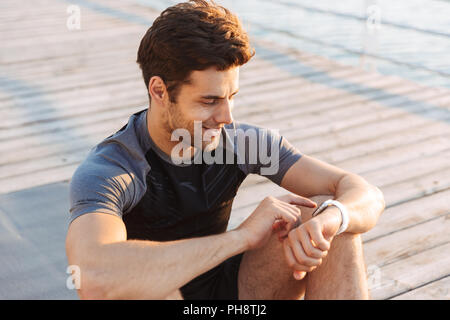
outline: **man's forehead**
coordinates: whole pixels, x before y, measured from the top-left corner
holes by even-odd
[[[222,88],[226,88],[230,86],[234,89],[237,89],[238,85],[239,77],[239,67],[235,67],[224,71],[219,71],[214,68],[210,68],[205,70],[200,71],[196,70],[191,73],[190,77],[190,82],[192,87],[197,91],[206,91],[217,90]]]

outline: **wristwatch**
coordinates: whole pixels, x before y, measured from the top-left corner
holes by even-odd
[[[325,201],[313,212],[312,217],[314,217],[321,213],[328,207],[333,205],[337,207],[340,211],[341,212],[342,222],[340,227],[336,234],[337,235],[341,234],[341,233],[345,232],[348,227],[349,221],[348,212],[344,205],[338,201],[330,199]]]

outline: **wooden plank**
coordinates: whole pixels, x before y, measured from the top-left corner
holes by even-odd
[[[367,162],[363,163],[361,162],[362,158],[353,158],[339,162],[337,165],[342,169],[355,172],[365,172],[382,168],[386,168],[387,166],[400,163],[408,160],[412,155],[416,156],[418,155],[423,156],[448,149],[449,145],[449,139],[448,135],[443,135],[411,145],[407,145],[396,148],[384,150],[380,153],[375,154],[369,158],[366,158]]]
[[[372,273],[368,280],[371,297],[373,299],[387,299],[396,296],[396,299],[419,299],[420,296],[424,297],[427,293],[432,294],[438,299],[448,298],[449,282],[435,282],[435,280],[450,274],[450,244],[447,243],[421,252],[380,268],[375,264],[367,266]],[[416,288],[428,283],[431,282],[431,291],[427,286],[414,290]],[[395,247],[395,244],[386,242],[385,246]],[[369,250],[364,246],[365,253]]]
[[[44,42],[48,43],[52,43],[64,41],[67,37],[69,32],[76,37],[81,34],[95,34],[95,32],[102,32],[107,33],[115,29],[119,33],[124,29],[139,28],[143,29],[143,26],[130,24],[97,14],[87,13],[82,16],[81,23],[81,29],[72,31],[68,29],[66,25],[69,14],[66,13],[64,8],[53,17],[53,20],[47,20],[43,19],[38,21],[31,21],[25,20],[24,24],[3,24],[1,27],[0,35],[5,41],[5,48],[11,48],[23,46],[38,46],[39,42],[36,40],[36,36]]]
[[[47,101],[46,97],[38,96],[24,102],[20,101],[20,104],[14,109],[17,110],[15,117],[11,116],[2,121],[1,128],[12,129],[10,135],[14,131],[20,131],[24,125],[36,124],[42,126],[43,122],[48,122],[71,117],[95,113],[101,111],[107,112],[110,101],[128,101],[137,96],[141,102],[145,98],[148,100],[143,82],[138,79],[132,79],[129,81],[125,81],[117,83],[105,84],[100,87],[77,88],[67,92],[58,92],[53,94],[49,107],[41,101]],[[34,100],[36,104],[37,110],[23,110],[20,106],[24,103],[28,103],[32,105]],[[0,109],[0,114],[7,116],[8,112]],[[52,107],[58,104],[58,108]],[[134,89],[135,93],[131,93]],[[40,109],[37,105],[40,104]]]
[[[365,140],[351,144],[344,145],[339,142],[333,145],[334,147],[314,153],[319,157],[331,163],[336,163],[353,158],[357,158],[366,155],[370,152],[379,152],[385,149],[394,149],[400,146],[421,142],[440,135],[447,135],[450,129],[448,125],[443,123],[427,123],[417,126],[411,126],[408,130],[390,131],[386,134],[382,134],[374,139]],[[314,150],[314,144],[310,145],[310,138],[298,146],[305,149],[304,150],[309,152]],[[328,139],[335,139],[336,135],[331,135],[332,137],[325,135],[323,141],[328,141]],[[322,143],[326,146],[326,142]]]
[[[369,183],[385,187],[385,188],[395,183],[410,181],[415,178],[428,174],[442,171],[450,167],[450,148],[435,154],[431,154],[426,156],[414,157],[402,163],[397,164],[397,165],[377,170],[361,174]],[[381,170],[384,174],[379,174]]]
[[[0,194],[4,194],[25,189],[44,185],[58,182],[62,182],[69,181],[76,169],[79,165],[79,162],[74,164],[70,164],[63,166],[49,169],[36,173],[18,177],[9,179],[5,182],[0,183]]]
[[[352,94],[346,91],[345,85],[349,86],[352,84],[340,82],[332,87],[330,84],[339,80],[329,79],[322,79],[321,75],[317,73],[317,79],[311,78],[310,80],[303,78],[295,78],[298,85],[294,86],[285,86],[276,90],[271,90],[266,86],[258,86],[258,96],[249,101],[244,100],[241,102],[248,107],[253,106],[259,107],[260,104],[264,104],[266,101],[279,100],[281,99],[284,105],[287,101],[291,106],[293,101],[302,102],[305,98],[304,94],[312,95],[320,91],[322,99],[340,94]],[[380,79],[371,75],[352,73],[355,77],[355,80],[369,79],[372,80],[379,81]],[[391,82],[383,80],[386,85],[400,82]],[[327,91],[331,89],[331,93]],[[346,72],[348,71],[344,70],[342,71]],[[367,88],[368,91],[371,88]]]
[[[325,112],[329,113],[338,110],[344,109],[349,107],[363,109],[368,112],[382,108],[393,107],[404,104],[407,99],[413,99],[417,105],[424,99],[432,99],[438,97],[447,96],[445,95],[435,94],[432,90],[412,91],[410,87],[395,83],[389,83],[383,82],[386,86],[399,88],[403,91],[400,96],[389,96],[387,92],[385,96],[378,96],[376,101],[365,97],[363,95],[359,96],[353,94],[349,94],[344,91],[339,91],[332,88],[326,90],[328,93],[320,95],[320,91],[323,91],[323,86],[317,91],[309,91],[300,99],[295,99],[286,101],[284,97],[282,102],[273,104],[269,100],[250,113],[253,122],[261,123],[264,121],[301,117],[309,112],[316,115],[321,115]],[[245,109],[236,108],[238,117],[245,119],[245,114],[249,112]],[[437,100],[437,107],[442,103],[446,103],[446,101]],[[377,83],[373,80],[372,85]],[[422,104],[429,104],[428,101]],[[249,100],[246,104],[250,104]]]
[[[265,40],[258,38],[254,38],[253,41],[254,44],[258,44],[259,46],[269,48],[270,51],[275,52],[284,52],[289,55],[293,59],[297,59],[302,61],[303,57],[307,56],[314,55],[313,53],[307,53],[294,48],[288,48],[270,40]],[[427,86],[421,84],[395,75],[386,75],[385,73],[384,77],[389,78],[394,78],[404,82],[417,87],[427,88]],[[320,69],[322,65],[326,65],[330,59],[324,56],[320,56],[316,61],[315,65],[310,66]],[[443,90],[448,92],[449,88],[441,88],[435,87],[436,90]],[[335,65],[343,65],[343,63],[336,61],[331,61]],[[371,72],[359,67],[354,67],[359,69],[363,72]]]
[[[272,108],[265,111],[275,110],[278,112],[283,109],[279,107],[282,107],[291,109],[295,101],[296,106],[309,104],[314,101],[322,101],[329,97],[339,97],[345,95],[361,99],[363,98],[348,92],[346,87],[342,86],[338,88],[332,87],[330,81],[321,79],[319,74],[315,84],[312,77],[308,80],[303,78],[289,78],[285,81],[281,81],[271,86],[268,79],[265,84],[256,85],[249,89],[244,86],[239,100],[241,105],[245,105],[246,109],[239,109],[246,112],[248,108],[257,109],[256,112],[262,113],[261,107],[267,105],[273,106]],[[381,80],[368,74],[360,74],[343,69],[329,73],[346,73],[349,79],[356,81],[365,79],[369,80],[373,83]],[[383,82],[387,85],[394,85],[394,83]]]
[[[18,77],[23,80],[30,81],[36,81],[41,88],[40,93],[46,93],[51,92],[57,89],[77,87],[81,85],[85,87],[88,85],[84,80],[98,80],[100,83],[106,80],[111,81],[118,81],[124,78],[132,78],[132,74],[137,79],[141,79],[141,74],[135,61],[136,56],[137,45],[125,51],[121,51],[117,54],[117,47],[114,51],[110,50],[93,55],[88,53],[85,58],[81,59],[77,57],[70,59],[71,64],[63,65],[59,59],[57,64],[54,58],[46,70],[41,63],[36,70],[31,70],[27,68],[23,70],[17,70],[17,68],[5,68],[6,72],[14,73],[14,77]],[[13,88],[16,94],[21,93],[29,95],[31,94],[25,90],[28,88]],[[258,80],[254,77],[250,77],[247,82],[252,83]],[[37,66],[36,62],[32,61],[31,66]],[[70,72],[63,72],[57,70],[69,70]],[[272,80],[268,76],[267,81]]]
[[[432,106],[416,105],[416,113],[409,112],[400,108],[376,108],[377,103],[373,103],[374,108],[364,105],[350,105],[337,110],[333,109],[315,114],[304,114],[297,119],[293,118],[289,119],[275,120],[270,123],[270,128],[283,128],[283,134],[288,140],[293,141],[306,138],[320,139],[326,134],[334,136],[331,141],[324,141],[324,143],[332,144],[338,140],[340,141],[350,139],[355,139],[354,135],[348,136],[349,132],[360,131],[362,137],[369,139],[381,133],[386,134],[393,130],[398,131],[401,127],[392,124],[404,121],[411,121],[417,126],[426,122],[430,122],[440,117],[441,121],[446,122],[446,119],[450,119],[450,113]]]
[[[419,197],[410,201],[402,203],[398,205],[389,205],[379,219],[376,226],[374,228],[363,234],[362,238],[365,243],[369,242],[400,230],[414,226],[429,220],[435,219],[448,214],[450,206],[450,189],[448,188],[427,196]]]
[[[68,76],[62,75],[58,75],[55,77],[47,79],[41,79],[42,75],[40,75],[39,80],[39,86],[42,87],[41,92],[45,93],[55,88],[51,88],[48,89],[45,87],[53,85],[60,86],[62,82],[64,85],[67,77],[67,82],[73,83],[79,77],[83,78],[91,76],[96,79],[105,80],[104,72],[103,69],[110,69],[110,71],[105,73],[109,80],[114,80],[120,81],[124,76],[120,74],[120,70],[115,70],[116,68],[117,60],[122,61],[124,60],[122,58],[118,59],[120,57],[113,56],[114,61],[116,62],[103,65],[100,66],[102,71],[102,74],[95,74],[98,70],[98,65],[93,65],[92,68],[87,69],[81,74],[74,74],[76,75],[69,74]],[[135,53],[130,52],[127,56],[127,66],[132,67],[137,72],[133,73],[130,72],[125,78],[130,78],[132,73],[136,79],[141,79],[140,72],[135,62]],[[257,77],[251,77],[249,84],[256,81],[257,83]],[[119,73],[115,77],[111,77],[110,73]],[[21,88],[15,89],[14,92],[22,92]],[[73,69],[73,66],[68,66],[67,68]],[[29,70],[25,70],[28,76],[29,74]],[[270,77],[265,79],[267,81],[271,79]],[[86,63],[83,59],[83,66]],[[76,61],[74,61],[75,64],[80,64]],[[87,86],[84,83],[83,86]]]
[[[92,68],[99,67],[106,68],[104,67],[113,65],[114,58],[120,66],[120,63],[124,60],[134,54],[135,56],[137,49],[133,46],[127,46],[125,47],[117,47],[113,50],[88,51],[81,55],[71,52],[67,52],[66,55],[55,57],[51,59],[42,60],[38,63],[34,60],[23,61],[19,63],[0,64],[4,73],[17,75],[19,77],[23,77],[27,76],[34,77],[42,76],[42,77],[54,75],[56,70],[67,70],[72,71],[75,66],[79,68],[85,67],[84,71]],[[83,68],[78,71],[83,71]]]
[[[48,135],[53,139],[36,139],[32,140],[28,139],[23,139],[22,149],[15,146],[11,149],[6,148],[5,144],[1,144],[0,146],[3,151],[2,157],[0,160],[0,165],[11,163],[15,163],[33,159],[45,157],[56,154],[63,155],[66,153],[70,153],[73,148],[90,148],[103,139],[120,129],[124,124],[124,118],[122,117],[113,120],[105,121],[100,127],[94,124],[84,127],[81,135],[72,135],[70,142],[70,145],[68,145],[66,136],[56,135]]]
[[[142,86],[136,86],[132,92],[142,92],[143,83],[141,77],[141,73],[137,65],[134,61],[135,58],[133,54],[133,58],[129,57],[128,61],[124,66],[123,72],[127,71],[126,75],[121,74],[122,69],[116,70],[115,65],[110,64],[102,67],[110,69],[109,71],[103,72],[100,75],[96,73],[99,69],[87,70],[81,74],[71,74],[58,76],[54,76],[47,80],[39,80],[37,85],[40,88],[39,93],[45,97],[47,93],[57,93],[56,95],[52,95],[50,99],[64,95],[63,89],[75,89],[86,88],[90,90],[95,90],[102,91],[105,89],[98,87],[104,84],[115,83],[121,83],[135,80],[142,83]],[[32,104],[35,98],[36,88],[9,87],[7,82],[4,86],[8,87],[16,94],[23,94],[24,97],[21,97],[25,108],[29,108],[35,113],[42,113],[43,106],[36,105]],[[2,103],[1,109],[8,108],[8,113],[12,109],[16,108],[16,103],[11,97],[9,103]],[[258,81],[254,77],[248,83],[248,88],[253,85],[252,81]],[[88,88],[91,84],[96,86],[96,88]],[[68,99],[74,93],[70,91]],[[28,107],[33,105],[33,108]],[[59,107],[63,109],[64,106]],[[269,78],[265,80],[271,80]],[[131,87],[129,90],[133,90]]]
[[[49,168],[53,168],[63,166],[67,164],[74,164],[81,163],[86,157],[89,150],[84,147],[78,148],[74,147],[72,152],[63,154],[59,154],[36,159],[32,161],[20,162],[14,162],[10,164],[4,165],[1,166],[0,177],[0,181],[8,181],[14,177],[20,177],[39,172],[45,170]]]
[[[428,96],[428,104],[417,101],[408,101],[406,97],[400,96],[380,96],[375,100],[369,99],[361,95],[350,95],[343,90],[340,92],[332,90],[328,90],[325,85],[321,87],[325,90],[330,93],[321,95],[317,92],[305,93],[301,99],[300,93],[292,89],[288,92],[279,93],[266,100],[262,101],[260,96],[255,97],[245,96],[237,97],[236,104],[243,107],[237,108],[234,113],[237,120],[263,124],[263,121],[270,121],[279,120],[281,124],[288,119],[292,120],[290,125],[293,126],[296,120],[302,121],[305,115],[309,115],[311,119],[315,114],[315,120],[320,119],[319,116],[326,117],[331,112],[339,112],[340,108],[346,109],[350,107],[362,110],[366,113],[370,113],[373,111],[378,111],[382,108],[388,109],[392,109],[393,114],[398,114],[401,112],[419,113],[427,110],[439,110],[443,115],[448,113],[447,108],[440,110],[440,104],[446,104],[450,99],[450,95],[446,96],[429,96],[428,93],[416,94],[420,97]],[[408,87],[404,87],[406,93],[412,94]],[[260,100],[261,104],[255,103]],[[272,98],[277,100],[271,101]],[[281,125],[276,122],[279,127]]]
[[[395,297],[393,300],[450,300],[450,276],[447,276],[439,280],[433,282],[421,287],[413,289],[405,293]],[[440,256],[438,259],[442,258]]]
[[[403,182],[396,185],[390,185],[383,188],[382,190],[385,195],[385,200],[392,204],[392,205],[401,203],[420,197],[432,194],[450,187],[450,168],[442,169],[436,172],[419,177],[413,180]]]
[[[40,46],[33,47],[33,50],[24,50],[27,48],[14,48],[2,50],[0,57],[0,63],[16,63],[29,60],[38,60],[49,59],[60,56],[67,52],[67,48],[70,47],[74,53],[82,54],[88,48],[95,51],[115,48],[122,46],[129,46],[129,39],[126,37],[115,37],[112,33],[107,41],[99,41],[100,37],[96,38],[86,38],[77,46],[71,46],[71,41],[60,42],[51,44],[47,46]],[[105,47],[105,43],[109,43],[109,47]],[[106,40],[106,36],[101,39]]]
[[[26,126],[6,129],[7,128],[2,128],[2,136],[0,137],[0,141],[12,139],[13,138],[34,135],[40,135],[44,133],[59,131],[64,130],[70,137],[70,132],[66,132],[68,128],[72,128],[69,131],[75,130],[78,125],[85,123],[94,122],[94,119],[101,120],[114,118],[119,114],[129,117],[129,115],[142,109],[143,109],[147,99],[145,96],[132,97],[132,96],[125,97],[119,101],[105,93],[106,94],[96,97],[96,101],[92,101],[93,105],[109,106],[108,112],[99,112],[93,113],[88,110],[83,114],[76,116],[66,117],[62,118],[58,121],[35,123]],[[72,103],[74,108],[76,108],[76,103]]]
[[[450,234],[448,231],[450,227],[450,213],[444,215],[396,232],[374,240],[364,244],[365,258],[367,265],[376,265],[379,267],[393,263],[429,249],[446,244],[450,242]]]
[[[72,118],[62,123],[53,123],[47,130],[35,135],[25,134],[6,140],[2,140],[0,144],[2,147],[0,150],[6,150],[13,151],[24,147],[25,146],[44,146],[53,142],[51,141],[59,141],[62,139],[67,140],[68,138],[79,139],[84,139],[83,137],[87,137],[86,139],[89,140],[89,133],[93,130],[102,131],[109,135],[114,132],[109,133],[111,129],[119,128],[127,123],[130,116],[134,112],[147,108],[144,106],[135,106],[131,107],[122,105],[118,108],[111,108],[110,113],[104,113],[94,114],[90,117],[86,119]],[[94,129],[91,127],[93,126],[97,127]]]

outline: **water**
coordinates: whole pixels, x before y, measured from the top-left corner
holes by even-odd
[[[430,86],[440,86],[450,88],[450,1],[434,0],[344,0],[340,1],[328,0],[216,0],[216,2],[230,9],[238,15],[251,36],[271,41],[330,58],[342,63],[377,71],[383,74],[400,76]],[[140,3],[161,10],[180,1],[166,0],[135,0]]]

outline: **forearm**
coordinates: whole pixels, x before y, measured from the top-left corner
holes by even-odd
[[[353,233],[363,233],[368,231],[376,225],[379,217],[385,208],[385,204],[383,195],[379,189],[371,185],[364,179],[354,174],[350,174],[343,177],[336,186],[335,195],[335,199],[341,202],[347,208],[349,215],[349,225],[346,232]]]
[[[91,284],[97,284],[89,286],[90,295],[111,299],[162,299],[197,276],[211,269],[230,257],[245,251],[246,245],[237,231],[230,231],[222,234],[199,238],[166,242],[158,242],[135,240],[105,244],[92,251],[93,259],[92,267],[87,268]]]

